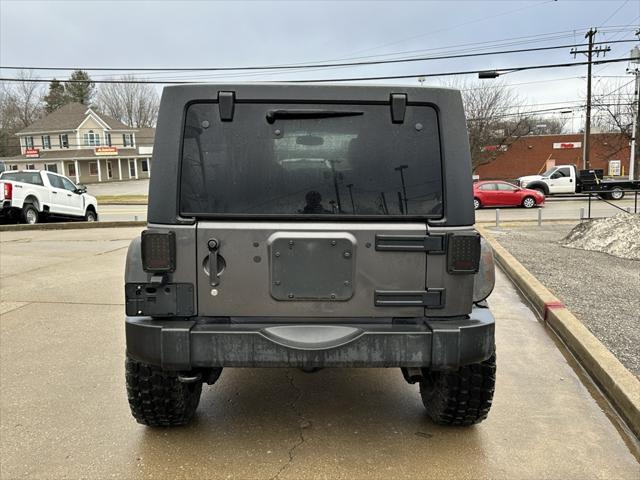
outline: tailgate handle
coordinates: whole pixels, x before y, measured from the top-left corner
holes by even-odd
[[[219,285],[218,266],[218,253],[220,244],[218,240],[214,238],[210,238],[207,243],[207,246],[209,250],[209,272],[210,286],[214,287]]]
[[[445,253],[446,245],[446,238],[444,234],[416,235],[407,234],[405,235],[395,235],[377,234],[375,237],[375,249],[378,251],[404,251],[427,252],[433,254],[441,254]]]

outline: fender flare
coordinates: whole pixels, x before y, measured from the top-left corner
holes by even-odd
[[[543,182],[539,181],[533,181],[525,186],[524,188],[531,189],[535,189],[539,188],[543,190],[545,195],[549,195],[549,188],[547,184]]]

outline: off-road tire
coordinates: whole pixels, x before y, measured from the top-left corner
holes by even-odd
[[[178,380],[177,372],[167,372],[157,367],[141,363],[127,356],[125,363],[127,392],[131,413],[138,423],[153,427],[169,427],[185,425],[190,421],[194,414],[198,405],[202,388],[202,382],[183,383]]]
[[[38,211],[33,204],[24,204],[22,211],[22,220],[27,224],[37,224],[39,220],[39,215]]]
[[[420,394],[428,415],[435,423],[443,425],[468,426],[478,423],[486,419],[491,407],[495,388],[496,358],[495,354],[488,359],[480,363],[467,365],[454,372],[431,372],[426,370],[423,372],[424,380],[420,382]]]
[[[536,202],[535,198],[531,196],[528,196],[524,198],[522,202],[522,206],[525,208],[532,208],[536,206]]]

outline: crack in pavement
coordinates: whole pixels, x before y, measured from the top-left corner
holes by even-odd
[[[274,476],[270,477],[270,480],[275,480],[290,466],[294,459],[294,453],[296,449],[305,443],[305,439],[303,430],[312,426],[311,422],[304,417],[297,406],[297,404],[301,398],[303,393],[295,384],[292,374],[288,370],[286,376],[286,377],[294,391],[296,392],[296,396],[291,403],[288,404],[297,416],[299,420],[298,426],[299,430],[299,441],[292,446],[288,451],[289,460],[282,466]]]

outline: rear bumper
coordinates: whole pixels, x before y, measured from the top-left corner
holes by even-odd
[[[469,318],[435,320],[427,318],[415,319],[410,323],[359,323],[357,319],[350,323],[296,323],[289,321],[280,323],[240,322],[226,319],[224,324],[217,319],[177,320],[142,317],[126,317],[127,354],[137,360],[169,370],[189,370],[193,368],[228,367],[421,367],[436,370],[456,369],[463,365],[483,361],[494,353],[494,319],[488,308],[474,308]]]

